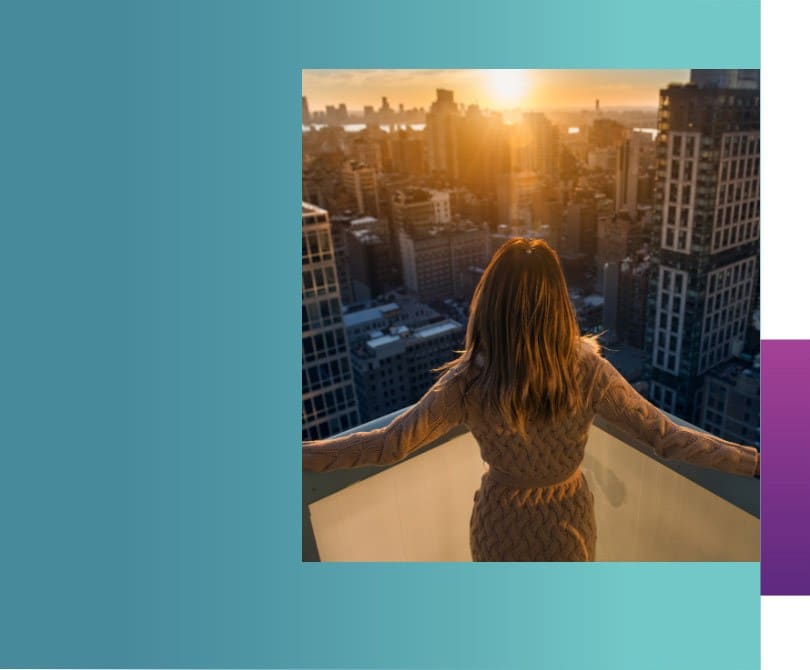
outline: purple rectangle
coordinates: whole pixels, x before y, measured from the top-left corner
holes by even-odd
[[[761,562],[763,595],[810,595],[810,340],[769,340],[761,342],[761,448],[762,452],[761,497]]]

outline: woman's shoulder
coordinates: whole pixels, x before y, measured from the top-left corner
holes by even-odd
[[[582,361],[591,364],[595,364],[603,359],[602,350],[602,346],[597,336],[580,336],[578,344],[578,352]]]
[[[442,372],[437,381],[440,386],[446,386],[460,382],[467,377],[470,371],[473,366],[473,362],[466,358],[462,357],[453,362],[447,364],[441,368]]]
[[[609,375],[609,370],[610,364],[604,356],[602,345],[599,341],[597,336],[581,336],[578,349],[579,355],[579,366],[581,378],[585,383],[587,379],[589,384],[601,384]]]
[[[472,400],[473,391],[485,368],[485,359],[480,353],[474,356],[461,356],[457,360],[446,366],[438,384],[442,388],[449,392],[457,392],[465,402]]]

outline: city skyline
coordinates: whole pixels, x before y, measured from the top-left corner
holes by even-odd
[[[380,109],[364,105],[365,129],[348,130],[347,102],[335,101],[323,112],[302,100],[303,130],[302,196],[327,218],[330,240],[318,238],[318,255],[332,281],[332,296],[346,313],[365,310],[374,326],[355,339],[355,325],[339,338],[353,344],[349,351],[363,421],[416,402],[432,381],[422,374],[451,359],[459,345],[450,338],[414,342],[425,320],[403,315],[402,299],[416,300],[435,324],[448,319],[466,328],[472,292],[492,253],[512,237],[544,238],[559,253],[581,332],[603,332],[604,342],[622,346],[625,370],[657,406],[728,439],[758,442],[757,309],[759,217],[759,70],[701,70],[656,91],[657,108],[603,113],[603,98],[583,111],[482,113],[449,88],[436,88],[424,111],[398,110],[397,95],[380,99]],[[479,81],[498,87],[504,97],[527,94],[519,73],[499,71],[475,75],[506,78]],[[313,353],[327,344],[316,332],[305,337]],[[304,285],[321,284],[308,277],[312,253],[304,254]],[[385,132],[382,125],[401,122],[416,124]]]
[[[689,69],[648,70],[500,69],[373,70],[348,69],[344,70],[302,70],[302,95],[306,96],[311,110],[324,109],[328,105],[346,104],[349,110],[359,111],[368,105],[379,106],[382,97],[386,97],[392,108],[397,109],[401,103],[407,109],[420,107],[428,109],[437,88],[453,89],[459,102],[496,110],[593,108],[598,98],[601,108],[653,108],[657,106],[659,91],[672,83],[689,82]]]

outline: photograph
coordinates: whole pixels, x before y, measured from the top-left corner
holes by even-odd
[[[304,70],[302,77],[302,560],[309,562],[668,562],[759,561],[760,555],[760,74],[758,69],[608,70],[545,69]]]

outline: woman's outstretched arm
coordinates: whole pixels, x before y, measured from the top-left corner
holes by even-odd
[[[392,421],[388,426],[373,431],[361,432],[335,438],[303,443],[303,469],[320,472],[336,469],[373,465],[382,466],[398,462],[416,450],[428,444],[464,421],[463,406],[458,369],[451,369],[437,381],[418,403]]]
[[[651,446],[654,452],[662,458],[682,461],[731,473],[750,477],[759,475],[759,453],[756,449],[724,440],[704,432],[677,425],[636,391],[608,361],[601,359],[592,403],[596,414],[628,431],[633,436]]]

